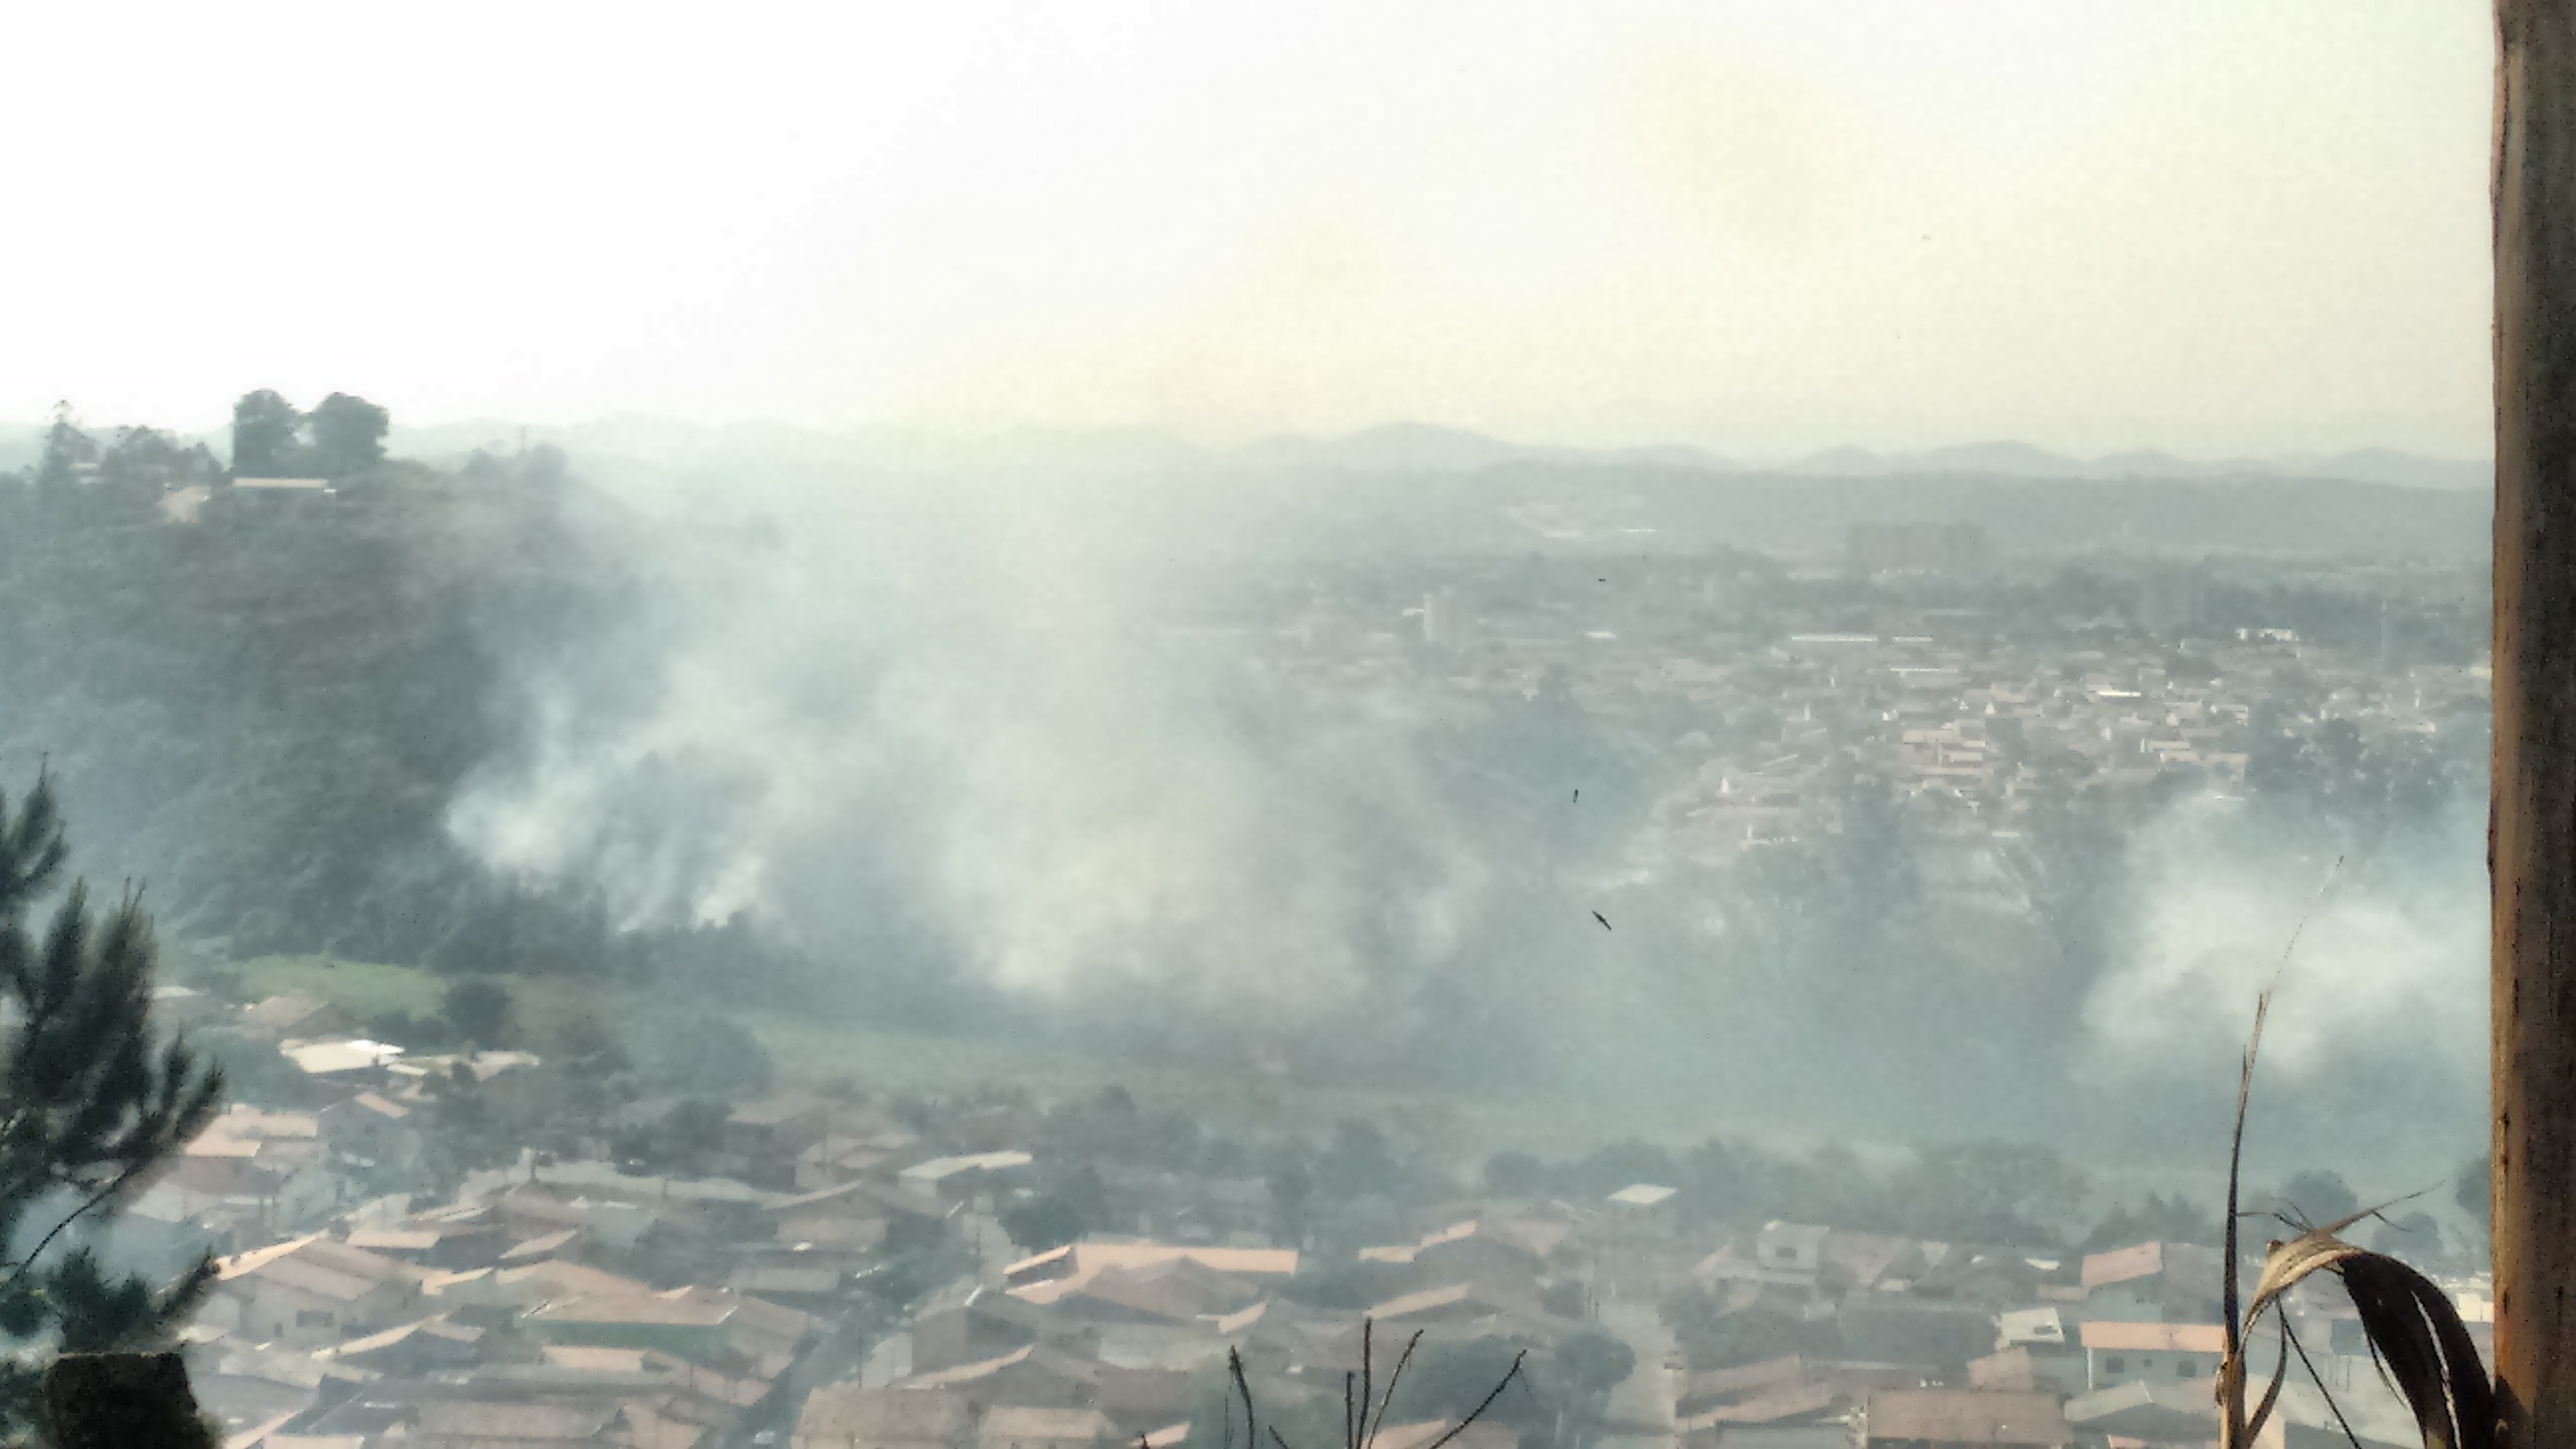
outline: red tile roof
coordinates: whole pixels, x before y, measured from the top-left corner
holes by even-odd
[[[2150,1242],[2114,1251],[2087,1255],[2082,1264],[2082,1284],[2087,1289],[2158,1275],[2163,1271],[2163,1245],[2159,1242]]]
[[[1880,1391],[1869,1396],[1866,1413],[1868,1442],[1924,1442],[1943,1445],[2015,1445],[2062,1446],[2073,1439],[2054,1395],[2041,1393],[2009,1393],[1934,1389]]]
[[[2223,1327],[2215,1324],[2189,1324],[2092,1321],[2080,1325],[2081,1346],[2089,1350],[2215,1354],[2224,1352],[2225,1336]]]

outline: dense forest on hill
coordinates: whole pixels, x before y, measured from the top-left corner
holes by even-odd
[[[362,440],[334,452],[302,439],[314,422],[287,417],[268,467],[322,472],[335,487],[329,497],[235,485],[208,451],[147,428],[124,428],[102,441],[59,417],[34,468],[0,479],[0,772],[20,781],[45,768],[81,821],[88,869],[144,885],[169,937],[228,955],[315,951],[484,971],[638,971],[724,932],[619,933],[582,889],[501,881],[450,840],[442,818],[462,779],[502,746],[515,671],[548,666],[576,672],[634,602],[635,579],[598,541],[607,504],[569,480],[559,453],[474,458],[450,471],[384,458]]]

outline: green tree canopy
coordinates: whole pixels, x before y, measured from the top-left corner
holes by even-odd
[[[1083,1213],[1069,1199],[1051,1194],[1041,1194],[1012,1205],[1000,1215],[1002,1226],[1012,1242],[1024,1252],[1032,1254],[1048,1251],[1078,1240],[1088,1228]]]
[[[2177,1242],[2216,1246],[2221,1240],[2219,1214],[2192,1206],[2179,1192],[2170,1198],[2150,1191],[2139,1205],[2115,1204],[2080,1246],[2085,1253],[2101,1252],[2150,1241]]]
[[[385,456],[384,442],[390,426],[389,410],[353,395],[334,392],[327,397],[307,416],[314,468],[321,476],[336,479],[360,473],[381,463]]]
[[[303,415],[275,391],[263,389],[246,394],[235,403],[232,427],[232,471],[238,476],[279,476],[291,472],[300,460],[300,436],[304,427]]]
[[[444,995],[442,1014],[468,1042],[486,1049],[502,1045],[512,1033],[513,1001],[509,989],[501,982],[487,978],[468,978],[451,983]]]
[[[1563,1338],[1553,1350],[1557,1371],[1570,1390],[1583,1397],[1606,1395],[1630,1377],[1636,1366],[1636,1354],[1626,1342],[1603,1330],[1587,1327]]]
[[[78,427],[68,401],[56,404],[53,420],[47,430],[34,481],[39,496],[52,502],[68,497],[100,459],[97,442]]]
[[[2060,1226],[2071,1220],[2087,1194],[2087,1177],[2049,1148],[2034,1144],[1986,1141],[1928,1147],[1892,1181],[1891,1194],[1925,1230],[1951,1238],[1987,1242],[2044,1242],[2056,1240]]]
[[[711,1014],[698,1018],[661,1017],[634,1037],[648,1077],[663,1090],[747,1096],[768,1091],[775,1082],[775,1067],[766,1051],[748,1030],[728,1017]]]

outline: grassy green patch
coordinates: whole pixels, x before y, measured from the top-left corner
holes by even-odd
[[[313,956],[289,957],[260,957],[241,964],[245,994],[252,1000],[293,992],[341,1006],[362,1022],[393,1012],[416,1016],[437,1016],[453,979],[421,968]],[[635,993],[582,983],[517,977],[500,978],[509,990],[522,1035],[541,1048],[571,1020],[589,1016],[610,1024],[641,1007]]]
[[[437,1013],[447,983],[431,974],[414,968],[359,962],[344,962],[318,956],[282,957],[261,957],[242,964],[245,994],[253,1001],[291,992],[336,1004],[362,1020],[396,1011],[417,1015]]]
[[[1506,1147],[1557,1157],[1573,1157],[1616,1137],[1640,1136],[1677,1146],[1748,1125],[1720,1121],[1710,1103],[1681,1100],[1660,1113],[1605,1118],[1559,1099],[1534,1100],[1292,1080],[1183,1058],[1115,1058],[1067,1045],[910,1031],[781,1010],[734,1013],[771,1054],[783,1082],[814,1086],[845,1079],[866,1092],[950,1094],[990,1085],[1019,1087],[1051,1099],[1088,1094],[1114,1082],[1148,1105],[1183,1110],[1214,1129],[1322,1134],[1340,1117],[1366,1117],[1406,1141],[1431,1145],[1465,1165]],[[293,991],[341,1005],[363,1021],[388,1013],[437,1014],[451,979],[420,968],[306,957],[266,957],[242,963],[243,988],[252,999]],[[542,978],[506,977],[523,1041],[541,1054],[569,1021],[588,1016],[613,1030],[640,1018],[699,1011],[624,988]]]

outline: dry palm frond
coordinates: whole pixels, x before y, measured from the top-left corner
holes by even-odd
[[[2448,1297],[2420,1273],[2394,1258],[2374,1253],[2358,1253],[2337,1268],[2384,1370],[2394,1379],[2415,1414],[2426,1444],[2485,1449],[2495,1440],[2494,1392],[2475,1346]]]
[[[2253,1324],[2252,1316],[2240,1314],[2239,1243],[2241,1168],[2244,1130],[2255,1063],[2273,991],[2268,987],[2258,998],[2253,1024],[2240,1065],[2240,1084],[2234,1114],[2222,1234],[2222,1310],[2225,1353],[2214,1386],[2220,1409],[2221,1449],[2248,1449],[2259,1423],[2249,1426],[2245,1402],[2245,1330]],[[2269,1405],[2276,1395],[2267,1391],[2264,1402]]]
[[[2407,1401],[2427,1449],[2493,1449],[2495,1438],[2494,1392],[2474,1344],[2447,1295],[2421,1273],[2392,1257],[2358,1248],[2338,1235],[2357,1221],[2380,1214],[2381,1208],[2368,1209],[2270,1245],[2251,1300],[2241,1303],[2238,1258],[2239,1197],[2245,1119],[2262,1032],[2274,992],[2267,988],[2260,996],[2242,1063],[2229,1160],[2222,1288],[2226,1351],[2214,1387],[2219,1401],[2222,1449],[2250,1449],[2275,1407],[2293,1348],[2341,1423],[2343,1414],[2290,1331],[2282,1300],[2293,1287],[2318,1273],[2333,1273],[2344,1285],[2383,1374]],[[2246,1346],[2268,1312],[2278,1323],[2283,1350],[2266,1393],[2250,1413],[2246,1405]]]
[[[2383,1373],[2408,1403],[2427,1449],[2490,1449],[2494,1441],[2493,1391],[2474,1344],[2446,1294],[2422,1274],[2393,1257],[2361,1249],[2335,1236],[2363,1213],[2271,1246],[2260,1282],[2230,1345],[2240,1345],[2266,1312],[2274,1314],[2289,1342],[2281,1298],[2299,1283],[2318,1273],[2332,1273],[2342,1282]],[[2220,1376],[2223,1415],[2234,1445],[2250,1445],[2268,1417],[2286,1361],[2276,1367],[2273,1389],[2250,1416],[2243,1408],[2244,1368],[2241,1350],[2233,1346]]]

